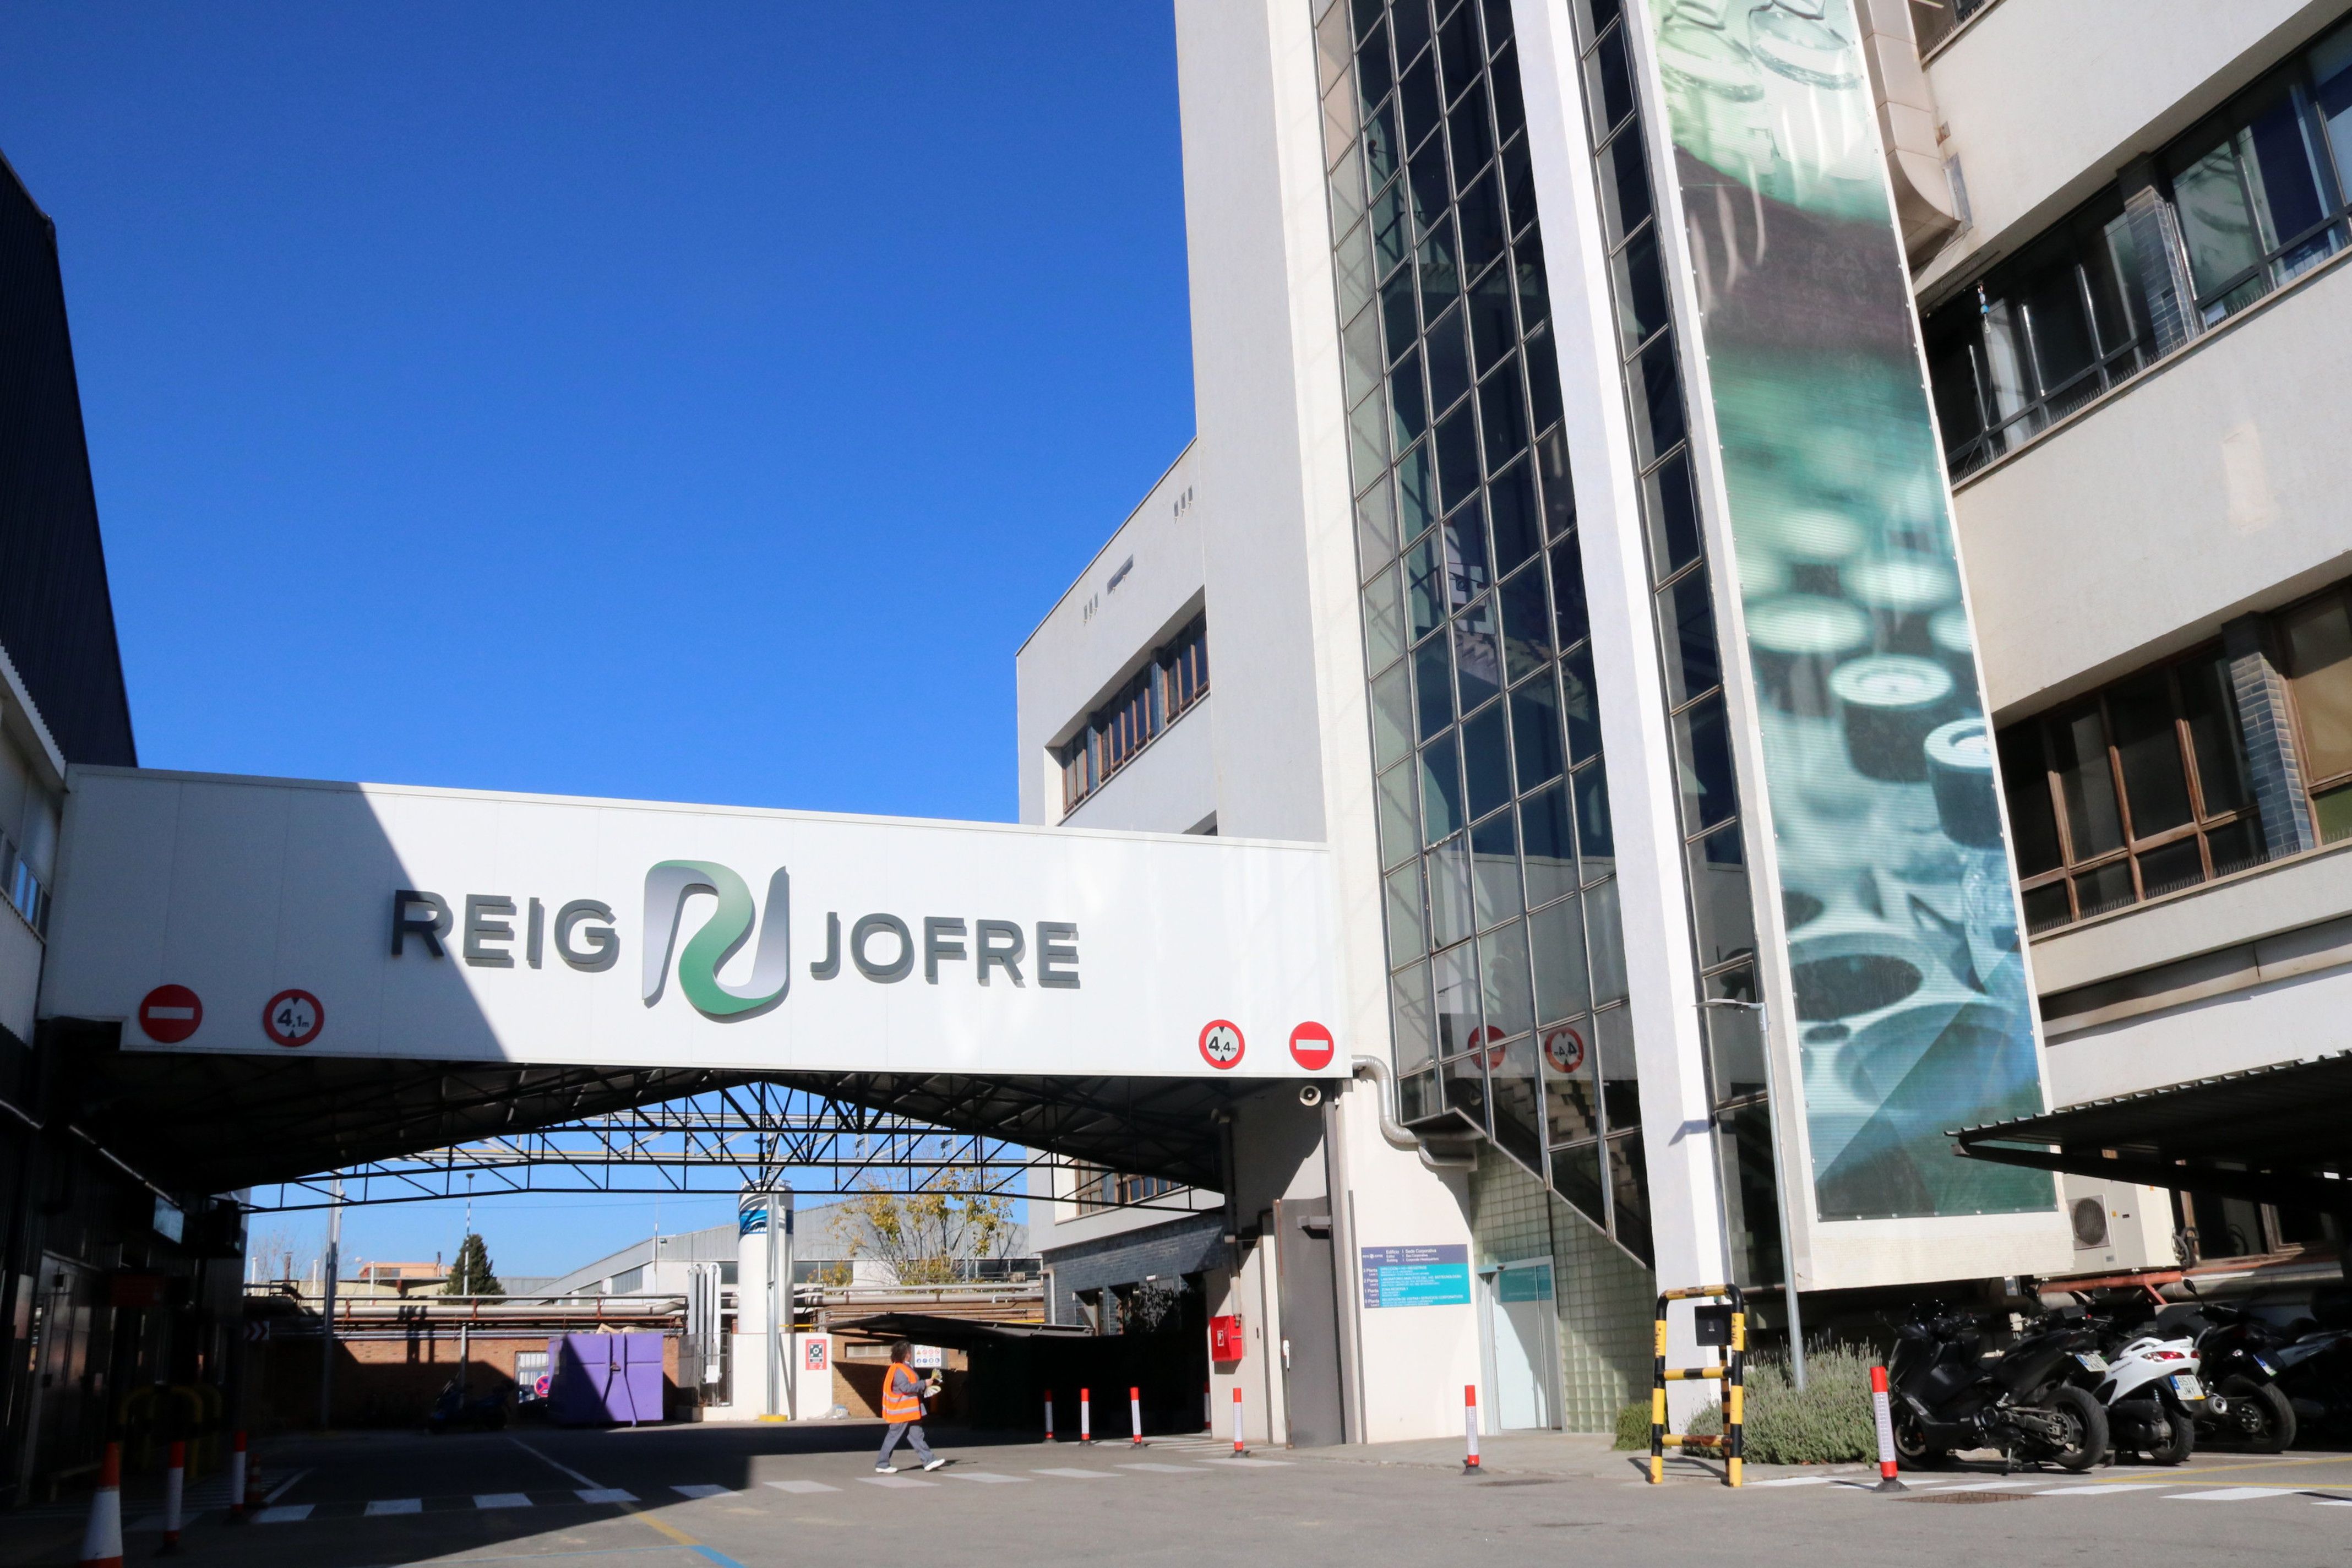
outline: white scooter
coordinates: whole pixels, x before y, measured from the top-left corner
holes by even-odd
[[[2083,1383],[2107,1409],[2113,1449],[2118,1454],[2137,1451],[2158,1465],[2179,1465],[2192,1456],[2195,1440],[2194,1416],[2206,1411],[2208,1396],[2199,1376],[2200,1360],[2194,1339],[2140,1335],[2103,1356],[2082,1355]]]

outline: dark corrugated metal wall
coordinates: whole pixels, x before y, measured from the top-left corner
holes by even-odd
[[[136,762],[52,226],[4,159],[0,159],[0,639],[64,755],[72,762],[129,765]]]

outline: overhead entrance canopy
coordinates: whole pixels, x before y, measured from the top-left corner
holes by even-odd
[[[1957,1152],[1977,1159],[2343,1214],[2352,1211],[2352,1051],[2315,1058],[2206,1079],[1953,1132]]]
[[[752,1081],[787,1082],[848,1101],[1128,1169],[1214,1183],[1213,1109],[1270,1081],[1342,1071],[1327,854],[1320,846],[91,768],[72,773],[42,994],[43,1027],[85,1036],[83,1113],[192,1185],[216,1191]]]

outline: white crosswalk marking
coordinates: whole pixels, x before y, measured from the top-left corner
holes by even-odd
[[[496,1510],[528,1508],[534,1506],[527,1494],[520,1492],[502,1492],[504,1493],[475,1494],[473,1500],[478,1510]]]
[[[254,1522],[263,1524],[287,1522],[298,1522],[308,1519],[313,1510],[312,1504],[269,1506],[260,1510],[252,1516]]]
[[[422,1502],[420,1499],[373,1500],[366,1504],[363,1514],[367,1517],[374,1517],[422,1513]]]
[[[802,1479],[769,1480],[766,1485],[790,1493],[800,1494],[831,1493],[840,1491],[839,1488],[813,1480]]]
[[[1035,1470],[1033,1474],[1080,1479],[1116,1479],[1106,1471],[1068,1468],[1053,1468]]]
[[[1745,1482],[1746,1486],[1752,1488],[1775,1488],[1821,1485],[1827,1484],[1834,1478],[1825,1477],[1796,1477],[1759,1481]]]
[[[1025,1478],[982,1471],[961,1470],[951,1468],[944,1472],[943,1479],[989,1484],[1014,1484],[1025,1482]]]
[[[888,1489],[934,1488],[937,1483],[904,1476],[875,1475],[857,1479],[867,1484]]]
[[[692,1500],[699,1500],[731,1495],[731,1489],[719,1485],[702,1483],[676,1485],[670,1489],[683,1497]]]
[[[1198,1464],[1187,1465],[1149,1462],[1133,1462],[1118,1465],[1121,1469],[1175,1475],[1198,1476],[1205,1473]]]
[[[622,1489],[602,1488],[583,1488],[576,1489],[575,1494],[584,1503],[614,1504],[632,1502],[638,1500],[635,1495]]]
[[[1195,1462],[1201,1464],[1236,1468],[1283,1468],[1290,1465],[1291,1461],[1279,1461],[1252,1458],[1204,1458]]]
[[[2290,1495],[2289,1490],[2261,1487],[2238,1487],[2200,1491],[2174,1493],[2162,1500],[2242,1501]]]
[[[2160,1489],[2179,1483],[2158,1482],[2140,1482],[2137,1483],[2095,1483],[2050,1488],[2037,1494],[2044,1497],[2085,1496]]]

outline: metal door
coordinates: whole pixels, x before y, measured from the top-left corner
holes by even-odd
[[[1328,1199],[1278,1200],[1273,1209],[1276,1236],[1281,1342],[1278,1346],[1289,1442],[1299,1447],[1331,1446],[1345,1441],[1330,1207]]]
[[[1557,1322],[1551,1259],[1546,1258],[1507,1263],[1482,1274],[1486,1396],[1486,1429],[1490,1432],[1554,1428],[1559,1425],[1556,1346]]]

